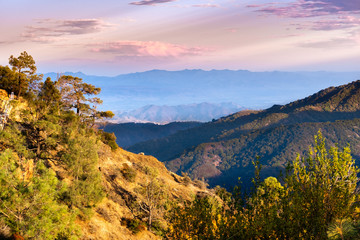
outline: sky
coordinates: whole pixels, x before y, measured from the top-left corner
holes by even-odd
[[[43,0],[0,0],[0,65],[7,65],[10,55],[18,56],[21,52],[26,51],[35,59],[39,72],[53,72],[80,71],[88,74],[110,76],[126,73],[139,72],[155,69],[170,70],[195,69],[223,69],[261,71],[358,71],[360,64],[360,0],[281,0],[273,1],[255,0],[251,1],[235,0],[65,0],[58,1]]]

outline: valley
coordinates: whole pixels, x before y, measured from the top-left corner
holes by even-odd
[[[360,155],[359,142],[360,141],[358,128],[360,113],[360,82],[357,81],[337,87],[330,87],[308,97],[285,105],[277,105],[261,111],[242,111],[226,117],[221,118],[216,121],[205,123],[197,127],[176,133],[160,139],[151,140],[136,144],[128,148],[130,151],[141,152],[155,156],[167,166],[170,170],[178,173],[187,172],[194,179],[206,178],[211,186],[219,185],[231,190],[240,176],[247,189],[254,172],[254,166],[250,163],[258,157],[263,167],[262,174],[263,179],[269,176],[278,176],[280,171],[284,171],[287,164],[296,159],[296,153],[305,153],[312,140],[312,138],[320,128],[325,137],[332,143],[339,143],[340,148],[350,144],[354,157],[359,159]]]
[[[225,0],[120,0],[35,1],[1,1],[0,70],[0,240],[338,240],[360,240],[360,0],[265,0],[247,1]]]

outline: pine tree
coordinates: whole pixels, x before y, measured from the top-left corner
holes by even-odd
[[[14,57],[12,54],[9,59],[9,63],[12,67],[13,71],[17,72],[18,73],[17,80],[18,81],[16,85],[18,86],[17,92],[18,96],[19,97],[20,97],[22,92],[24,91],[28,91],[29,89],[34,90],[36,90],[38,82],[42,79],[42,75],[37,75],[36,72],[37,69],[35,65],[35,62],[32,56],[30,55],[25,51],[21,53],[19,57]]]

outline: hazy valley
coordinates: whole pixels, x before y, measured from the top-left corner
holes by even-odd
[[[244,179],[244,185],[249,186],[250,179],[254,173],[254,168],[251,163],[258,155],[263,168],[262,177],[277,176],[285,167],[288,162],[296,159],[296,153],[304,153],[312,142],[312,138],[320,128],[329,142],[338,143],[342,148],[349,142],[355,158],[360,157],[358,127],[360,92],[360,85],[358,81],[342,86],[328,88],[301,100],[284,105],[276,105],[265,110],[253,111],[242,111],[226,117],[221,118],[216,121],[205,123],[195,128],[179,132],[161,139],[157,139],[137,144],[128,148],[130,151],[141,152],[152,155],[163,161],[170,170],[178,173],[187,172],[194,178],[207,178],[211,186],[220,185],[232,189],[238,178]]]
[[[70,75],[62,75],[54,81],[48,76],[44,82],[41,75],[37,75],[33,59],[24,51],[18,58],[11,56],[9,63],[14,69],[0,65],[0,111],[1,115],[0,146],[0,238],[5,239],[189,239],[195,237],[202,239],[269,239],[296,239],[301,238],[310,239],[317,235],[324,239],[334,232],[337,237],[342,227],[331,230],[344,215],[357,213],[355,202],[357,182],[360,136],[360,80],[344,85],[324,89],[308,97],[283,105],[275,105],[263,110],[244,110],[206,122],[173,122],[163,125],[151,123],[105,123],[116,115],[111,111],[97,110],[101,88]],[[136,111],[133,117],[160,122],[179,117],[182,109],[196,119],[202,116],[214,117],[239,108],[231,104],[202,104],[177,106],[174,114],[174,108],[149,106]],[[360,236],[357,228],[358,220],[356,216],[343,221],[353,229],[344,235],[348,238]],[[22,72],[21,64],[25,64],[31,70]],[[282,178],[278,175],[286,169],[287,173]],[[318,223],[310,224],[315,219]]]
[[[35,1],[1,1],[0,48],[0,239],[13,240],[356,240],[360,237],[360,0],[261,0],[251,1],[217,0],[120,0]]]
[[[218,106],[222,103],[229,103],[249,109],[264,109],[276,104],[283,104],[300,99],[328,87],[344,84],[360,78],[360,72],[328,72],[324,71],[312,72],[284,72],[280,71],[266,72],[254,72],[243,70],[214,70],[210,71],[198,70],[166,71],[158,70],[119,75],[111,77],[87,75],[80,72],[75,73],[67,72],[62,74],[76,76],[85,79],[89,83],[101,88],[102,90],[99,96],[104,102],[99,109],[110,109],[116,113],[131,112],[128,116],[132,117],[131,111],[139,110],[145,106],[154,105],[158,107],[165,105],[170,106],[177,106],[182,105],[189,106],[207,102]],[[43,78],[50,77],[55,80],[58,73],[46,73]],[[199,119],[189,119],[195,121],[203,121],[201,115]],[[234,107],[225,105],[224,108]],[[185,120],[172,118],[172,120]],[[126,117],[125,113],[122,117]]]

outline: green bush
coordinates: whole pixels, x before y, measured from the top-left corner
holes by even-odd
[[[103,130],[99,130],[99,131],[101,135],[101,141],[105,143],[106,144],[111,147],[112,151],[114,151],[119,148],[119,147],[116,142],[116,137],[114,133],[112,133],[104,132]]]
[[[187,173],[183,172],[182,173],[183,178],[182,183],[186,186],[187,186],[191,183],[192,183],[191,179],[188,175]]]
[[[126,180],[130,182],[134,182],[136,178],[137,172],[127,164],[122,165],[125,167],[121,170],[121,172],[122,174]]]
[[[128,229],[130,230],[135,234],[142,231],[146,230],[146,224],[138,219],[133,219],[123,218],[122,220],[125,224]]]
[[[97,164],[98,158],[96,146],[96,140],[95,136],[79,135],[74,138],[69,140],[67,150],[62,154],[62,159],[66,165],[73,179],[73,183],[69,186],[68,199],[70,206],[74,205],[82,211],[86,216],[90,216],[89,210],[102,200],[104,196],[101,175],[98,169]]]
[[[159,173],[158,169],[147,166],[145,166],[144,169],[144,173],[152,178],[154,178],[158,177]]]

